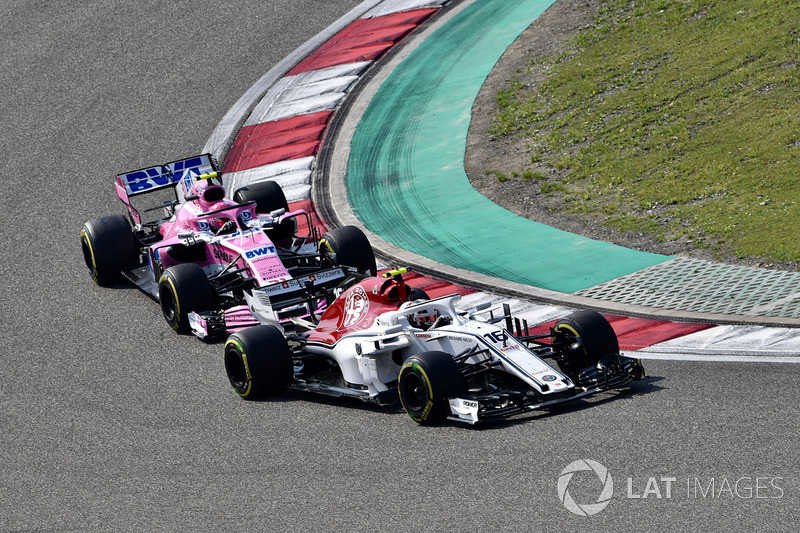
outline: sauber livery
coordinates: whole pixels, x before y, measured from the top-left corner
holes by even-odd
[[[620,387],[645,376],[640,361],[621,356],[616,336],[606,318],[593,311],[578,311],[558,321],[546,334],[530,335],[527,323],[513,318],[505,305],[502,314],[488,304],[466,311],[457,311],[458,294],[429,300],[423,292],[406,286],[400,269],[379,277],[366,277],[350,274],[334,289],[338,296],[316,320],[294,319],[277,327],[264,318],[261,326],[238,331],[227,339],[224,355],[226,369],[233,388],[245,399],[259,398],[286,387],[330,395],[354,397],[382,404],[398,401],[415,421],[426,425],[448,419],[469,424],[504,417],[564,402]]]

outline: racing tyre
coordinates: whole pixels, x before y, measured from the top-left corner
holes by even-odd
[[[443,421],[450,412],[448,398],[463,397],[467,391],[467,386],[463,376],[451,356],[445,352],[437,351],[430,351],[409,357],[401,368],[398,380],[398,392],[402,406],[413,420],[424,425],[435,424]]]
[[[426,300],[430,300],[430,296],[423,290],[419,288],[415,287],[411,287],[409,291],[408,297],[408,301]]]
[[[186,263],[173,266],[165,270],[159,279],[158,292],[161,309],[167,323],[177,332],[183,334],[188,333],[190,329],[188,314],[193,311],[207,311],[216,307],[216,292],[201,267],[193,263]]]
[[[256,183],[237,189],[233,196],[234,201],[241,203],[252,201],[256,201],[256,212],[260,214],[268,214],[279,209],[284,209],[287,213],[289,210],[288,203],[282,189],[278,183],[273,181],[265,181],[267,182]],[[277,227],[266,231],[267,236],[275,243],[286,240],[294,235],[296,230],[296,222],[293,218],[282,221]]]
[[[616,334],[608,321],[600,313],[590,310],[584,310],[570,315],[558,321],[554,328],[553,342],[567,345],[563,353],[557,360],[560,367],[574,381],[580,370],[594,366],[602,359],[610,358],[619,363],[619,346]]]
[[[294,373],[290,349],[286,340],[278,328],[270,325],[261,325],[237,332],[230,336],[225,344],[224,359],[226,371],[230,382],[236,392],[245,400],[254,400],[282,391],[292,382]]]
[[[365,234],[358,228],[354,226],[343,226],[329,231],[320,239],[319,246],[320,254],[332,265],[350,266],[365,274],[377,275],[377,270],[375,256],[371,245]]]
[[[107,286],[119,281],[121,277],[120,271],[136,265],[138,249],[129,221],[123,215],[112,215],[89,220],[83,227],[81,231],[81,242],[84,261],[93,279],[98,285]]]
[[[234,201],[241,203],[252,201],[256,201],[256,213],[267,214],[271,212],[282,208],[288,211],[288,204],[283,191],[279,184],[273,181],[267,181],[253,184],[237,189],[233,196]]]

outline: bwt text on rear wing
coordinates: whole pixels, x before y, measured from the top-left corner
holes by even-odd
[[[210,153],[196,156],[164,164],[141,169],[117,175],[115,181],[115,188],[118,196],[127,207],[135,224],[141,224],[141,214],[130,204],[130,198],[139,195],[171,187],[175,188],[176,201],[182,202],[189,193],[193,184],[199,179],[215,177],[219,175],[216,163]]]

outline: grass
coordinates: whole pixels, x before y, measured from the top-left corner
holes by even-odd
[[[603,5],[594,23],[580,31],[564,52],[535,61],[497,94],[500,110],[489,133],[495,136],[521,136],[531,143],[530,163],[558,171],[559,187],[548,185],[548,193],[559,190],[570,212],[602,214],[604,222],[614,227],[648,233],[658,240],[682,239],[721,253],[800,263],[800,26],[800,4],[793,0],[640,0],[636,2],[612,0]],[[542,83],[525,83],[532,72],[545,75]],[[519,173],[534,176],[529,163]]]
[[[507,181],[509,178],[509,176],[500,171],[496,170],[488,170],[490,171],[486,171],[486,175],[494,175],[500,183]]]

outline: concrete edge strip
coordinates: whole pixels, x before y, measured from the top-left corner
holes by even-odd
[[[676,361],[741,363],[757,363],[761,364],[768,363],[800,363],[800,357],[792,356],[761,356],[739,355],[700,355],[671,353],[649,352],[646,350],[631,352],[623,352],[623,355],[633,358],[645,360],[653,360]]]

